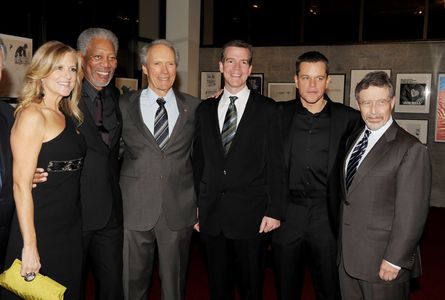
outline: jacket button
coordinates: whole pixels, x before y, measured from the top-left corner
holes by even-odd
[[[350,202],[345,200],[344,203],[347,207],[348,206],[350,205]]]
[[[223,170],[223,174],[226,175],[227,174],[226,170]]]

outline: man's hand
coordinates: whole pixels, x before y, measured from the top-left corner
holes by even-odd
[[[47,181],[48,174],[46,171],[45,173],[43,168],[36,168],[36,170],[33,177],[33,183],[32,187],[35,188],[39,182],[40,183]]]
[[[385,281],[391,281],[395,279],[397,277],[399,270],[393,266],[388,263],[388,261],[384,260],[383,259],[380,268],[379,275],[380,279],[384,280]]]
[[[261,223],[259,231],[259,233],[266,233],[271,231],[279,227],[280,225],[280,221],[276,219],[270,217],[264,216]]]
[[[197,216],[198,222],[193,226],[194,230],[197,230],[195,231],[200,232],[199,217],[199,208],[197,208]]]

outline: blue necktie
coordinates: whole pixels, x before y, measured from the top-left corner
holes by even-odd
[[[159,98],[155,101],[158,103],[159,107],[156,112],[155,114],[154,131],[154,137],[162,152],[164,150],[167,144],[169,137],[168,118],[167,111],[165,107],[166,102],[163,98]]]
[[[237,121],[237,112],[236,107],[234,103],[237,98],[239,97],[235,96],[229,96],[230,102],[225,117],[222,130],[221,135],[224,151],[225,155],[226,153],[226,156],[229,150],[236,131]]]
[[[351,184],[354,176],[357,170],[358,165],[367,147],[368,143],[368,138],[370,134],[370,130],[366,129],[363,137],[354,148],[349,160],[347,167],[345,183],[348,189]]]

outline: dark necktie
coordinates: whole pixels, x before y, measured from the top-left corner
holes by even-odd
[[[230,102],[225,117],[221,134],[224,151],[225,155],[226,153],[226,156],[229,150],[236,131],[237,123],[237,112],[236,107],[234,101],[239,98],[236,96],[229,96]]]
[[[169,137],[168,118],[167,111],[165,107],[166,102],[163,98],[159,98],[155,101],[158,103],[159,107],[156,112],[155,114],[154,131],[154,137],[162,152],[164,150],[167,144]]]
[[[367,147],[368,143],[368,138],[370,134],[370,130],[366,129],[363,137],[357,144],[353,150],[353,151],[350,157],[347,167],[345,183],[348,189],[351,184],[354,176],[357,170],[358,165]]]
[[[104,127],[103,120],[103,107],[102,94],[103,93],[99,92],[96,97],[95,101],[94,118],[95,123],[98,129],[102,139],[104,143],[108,145],[109,143],[109,135],[108,130]]]

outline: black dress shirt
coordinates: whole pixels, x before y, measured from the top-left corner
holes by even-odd
[[[327,103],[320,113],[313,114],[310,112],[299,103],[297,109],[292,125],[291,148],[290,164],[289,187],[293,196],[299,198],[313,197],[318,198],[326,194],[326,190],[328,175],[328,160],[330,121],[330,102]]]

